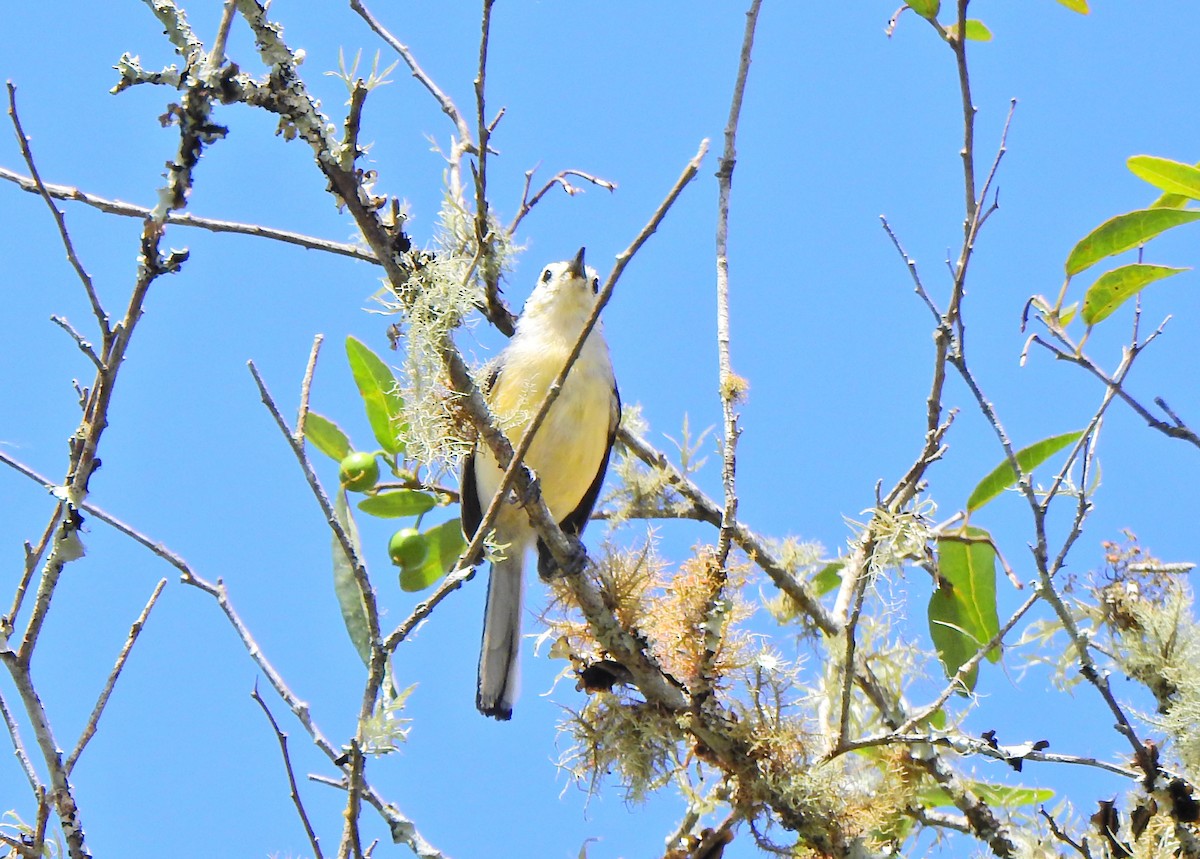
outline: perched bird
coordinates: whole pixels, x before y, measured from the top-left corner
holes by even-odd
[[[562,389],[539,428],[524,460],[539,478],[542,497],[555,520],[566,533],[579,536],[588,521],[604,479],[621,409],[611,361],[600,323],[595,325],[565,380]],[[484,389],[489,406],[515,448],[554,380],[561,370],[594,306],[599,285],[596,270],[585,267],[583,247],[572,261],[547,265],[516,324],[516,332],[499,357]],[[514,498],[507,499],[494,522],[495,540],[499,553],[490,572],[478,676],[477,707],[483,714],[502,720],[510,719],[518,688],[518,659],[525,556],[537,545],[539,573],[546,578],[556,571],[555,562],[531,525],[527,513]],[[486,444],[479,443],[464,460],[461,477],[462,525],[468,539],[474,536],[504,474]]]

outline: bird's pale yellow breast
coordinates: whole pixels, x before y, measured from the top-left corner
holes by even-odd
[[[539,475],[543,496],[553,516],[560,521],[577,507],[599,470],[607,449],[613,403],[611,367],[605,354],[587,356],[593,360],[580,359],[567,377],[562,391],[539,429],[526,458],[526,463]],[[504,367],[488,397],[491,406],[514,447],[519,443],[548,389],[566,361],[568,349],[515,350],[506,354]],[[483,480],[483,494],[493,495],[498,477]],[[499,472],[489,455],[488,472]]]

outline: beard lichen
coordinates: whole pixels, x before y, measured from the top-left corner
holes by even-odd
[[[425,464],[454,467],[471,446],[474,432],[456,404],[456,396],[446,376],[444,353],[454,330],[469,323],[470,314],[483,304],[484,290],[480,272],[486,271],[497,277],[509,270],[519,249],[492,216],[486,250],[481,250],[475,236],[474,215],[448,193],[443,202],[430,251],[408,251],[409,280],[382,301],[386,311],[402,317],[397,326],[405,346],[399,386],[404,402],[407,425],[402,437],[408,457]],[[476,384],[480,386],[487,370],[475,369]]]
[[[673,677],[691,691],[702,683],[717,706],[675,712],[641,699],[636,689],[617,682],[600,689],[585,682],[586,669],[609,659],[582,619],[569,610],[569,598],[563,589],[546,619],[555,644],[551,654],[569,659],[589,696],[581,707],[569,709],[559,728],[568,745],[558,763],[579,784],[594,793],[606,780],[618,783],[628,801],[638,802],[682,779],[691,784],[720,784],[723,799],[738,815],[769,828],[773,821],[791,830],[808,846],[833,843],[884,844],[897,829],[897,820],[913,797],[916,781],[898,749],[879,749],[827,758],[820,696],[805,691],[799,668],[742,627],[751,610],[741,596],[749,581],[749,567],[743,560],[722,571],[711,547],[702,546],[675,568],[657,556],[652,536],[639,550],[606,548],[591,575],[623,627],[646,641],[649,654]],[[712,607],[725,600],[720,613]]]

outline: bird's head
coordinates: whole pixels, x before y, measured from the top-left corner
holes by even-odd
[[[545,318],[550,315],[566,319],[578,318],[581,325],[594,306],[601,282],[596,270],[584,264],[585,249],[581,248],[572,260],[552,263],[546,266],[539,275],[537,284],[525,305],[522,318]]]

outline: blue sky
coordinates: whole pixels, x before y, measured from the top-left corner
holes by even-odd
[[[921,442],[932,355],[929,316],[878,221],[885,214],[941,301],[961,233],[961,116],[951,53],[910,13],[890,40],[883,34],[894,3],[804,4],[765,0],[738,141],[731,230],[733,364],[752,386],[741,412],[740,516],[760,533],[817,540],[836,552],[881,480],[890,486],[914,459]],[[166,243],[192,251],[182,273],[156,283],[119,384],[91,500],[184,556],[203,577],[223,580],[261,645],[332,738],[350,735],[361,689],[361,666],[342,628],[330,585],[328,535],[296,464],[260,403],[244,363],[252,358],[290,415],[314,333],[327,335],[312,402],[366,446],[370,437],[339,345],[349,333],[383,350],[385,320],[365,312],[380,276],[372,266],[251,239],[173,228]],[[488,104],[505,108],[488,174],[494,202],[507,221],[518,204],[525,170],[581,169],[618,183],[618,190],[548,197],[522,226],[528,249],[505,289],[517,308],[544,262],[570,257],[581,244],[600,271],[631,241],[705,136],[714,147],[696,180],[626,272],[604,317],[624,401],[642,405],[654,441],[718,424],[714,306],[715,172],[744,22],[741,4],[505,2],[495,7]],[[1200,20],[1186,2],[1098,3],[1085,18],[1050,0],[976,1],[971,8],[996,37],[971,49],[980,162],[993,156],[1012,97],[1019,101],[998,178],[1001,208],[985,227],[972,268],[966,308],[971,363],[1018,445],[1082,426],[1103,392],[1080,371],[1037,353],[1021,368],[1020,310],[1029,294],[1057,292],[1067,250],[1096,223],[1157,196],[1123,166],[1137,152],[1195,162],[1200,118],[1194,45]],[[67,569],[34,668],[61,742],[71,746],[133,621],[160,576],[170,580],[74,779],[95,855],[307,855],[268,726],[249,696],[257,673],[214,603],[139,546],[92,522],[86,559]],[[591,800],[556,771],[555,721],[580,698],[566,684],[544,697],[560,665],[524,652],[524,693],[511,725],[479,718],[472,704],[483,576],[443,605],[396,657],[401,682],[419,684],[411,700],[412,738],[401,754],[372,765],[372,780],[448,855],[574,857],[589,837],[591,859],[658,855],[680,809],[673,800],[631,808],[614,788]],[[157,120],[174,93],[142,86],[113,98],[114,62],[127,50],[151,69],[176,61],[147,7],[129,3],[14,4],[0,33],[0,76],[12,81],[43,177],[100,195],[151,205],[177,138]],[[38,471],[59,480],[78,412],[70,380],[91,378],[88,364],[48,316],[59,313],[86,331],[89,311],[41,201],[1,184],[0,446]],[[1128,410],[1116,409],[1103,427],[1103,486],[1070,568],[1079,575],[1100,565],[1099,543],[1129,527],[1165,560],[1195,560],[1196,451],[1147,430]],[[348,241],[354,226],[330,204],[307,147],[275,137],[272,119],[238,106],[216,114],[232,133],[203,156],[190,211]],[[440,201],[441,156],[452,126],[403,68],[368,100],[363,133],[383,191],[410,202],[412,236],[426,241]],[[1052,740],[1056,751],[1112,757],[1122,750],[1089,690],[1049,696],[1044,678],[987,668],[980,682],[983,704],[969,726]],[[1184,417],[1200,415],[1194,344],[1200,324],[1194,272],[1147,290],[1145,322],[1174,316],[1163,338],[1139,359],[1130,388],[1147,401],[1161,394]],[[478,33],[476,5],[418,1],[374,10],[464,109],[470,109]],[[337,53],[388,51],[343,4],[277,0],[271,8],[289,43],[308,52],[302,72],[336,122],[345,108]],[[139,224],[70,204],[65,210],[80,256],[114,315],[124,304],[135,270]],[[931,471],[930,495],[949,516],[1002,454],[961,384],[951,383],[946,404],[962,406],[946,459]],[[23,540],[37,540],[51,507],[45,493],[10,469],[0,471],[3,605],[19,574]],[[1025,580],[1029,521],[1018,498],[1004,498],[983,517]],[[374,579],[393,624],[409,613],[415,597],[399,593],[384,551],[390,527],[363,522]],[[1104,777],[1028,767],[1021,781],[1079,790],[1081,806],[1122,789]],[[337,842],[342,795],[311,783],[301,788],[328,850]],[[281,704],[267,697],[288,733],[298,771],[330,771]],[[1195,231],[1156,241],[1149,262],[1196,264]],[[712,533],[685,523],[661,526],[664,550],[678,558]],[[23,776],[11,762],[0,767],[0,810],[29,808]],[[1129,312],[1089,342],[1097,359],[1115,367]],[[927,578],[910,572],[912,634],[922,646]],[[483,360],[501,341],[481,325],[458,338],[463,350]],[[221,4],[208,0],[187,10],[199,33],[212,37]],[[247,69],[259,69],[245,27],[235,27],[229,53]],[[11,134],[0,137],[0,165],[24,172]],[[700,483],[719,492],[716,448]],[[744,833],[725,855],[756,855]],[[1024,597],[1002,584],[1001,608]],[[981,763],[981,778],[1009,777]]]

